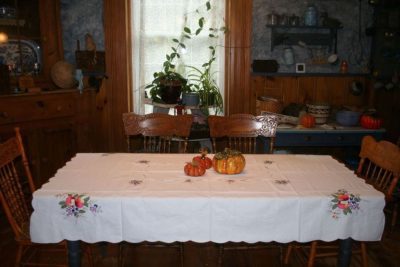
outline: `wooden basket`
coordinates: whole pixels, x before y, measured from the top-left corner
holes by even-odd
[[[282,112],[283,108],[283,106],[282,102],[275,98],[261,96],[257,98],[256,103],[256,109],[257,115],[260,115],[262,111],[265,111],[274,113],[278,113]]]

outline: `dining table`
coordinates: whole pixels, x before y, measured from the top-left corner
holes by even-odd
[[[118,243],[124,241],[134,243],[159,241],[167,243],[192,241],[200,243],[209,242],[219,243],[234,242],[276,242],[280,243],[340,240],[340,253],[337,266],[350,266],[352,241],[380,241],[386,220],[384,214],[385,199],[383,194],[360,178],[343,164],[330,156],[324,155],[268,154],[244,154],[246,162],[244,170],[240,174],[230,175],[217,173],[213,168],[208,169],[203,176],[194,177],[184,174],[184,165],[192,161],[194,154],[99,153],[78,153],[47,182],[34,192],[32,202],[33,210],[30,223],[30,233],[32,241],[38,243],[57,243],[67,239],[69,254],[69,266],[81,266],[79,246],[81,241],[89,243],[104,242]]]

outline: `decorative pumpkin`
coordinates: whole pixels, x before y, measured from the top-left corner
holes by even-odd
[[[315,117],[309,114],[306,114],[302,116],[300,120],[300,124],[303,126],[307,128],[312,128],[314,127],[316,122]]]
[[[360,123],[363,128],[372,129],[379,129],[382,125],[382,119],[375,117],[371,115],[363,114],[360,119]]]
[[[201,154],[200,156],[195,156],[193,159],[193,161],[195,161],[199,163],[201,165],[206,169],[208,169],[212,167],[212,160],[208,157],[207,156],[207,149],[202,149],[200,150]]]
[[[235,150],[231,150],[226,148],[224,152],[219,152],[214,155],[212,163],[214,170],[219,173],[224,174],[237,174],[241,173],[245,166],[246,161],[245,160],[244,156],[240,152]]]
[[[189,162],[185,165],[184,170],[185,174],[189,176],[200,176],[204,175],[206,170],[202,165],[195,161],[191,162]]]

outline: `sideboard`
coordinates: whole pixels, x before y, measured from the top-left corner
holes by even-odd
[[[301,128],[297,127],[289,128],[279,128],[278,126],[275,142],[275,153],[290,153],[313,154],[329,154],[344,162],[350,167],[354,167],[358,162],[358,153],[360,149],[362,138],[367,135],[370,135],[379,140],[383,139],[386,130],[382,128],[380,129],[366,129],[359,127],[345,127],[333,125],[327,127],[319,126],[315,128]],[[268,142],[262,138],[263,151],[268,151],[269,147]]]
[[[0,95],[0,142],[2,142],[14,134],[14,127],[20,127],[24,144],[36,186],[39,187],[45,182],[77,152],[89,152],[93,150],[91,137],[94,130],[90,123],[92,114],[90,107],[95,107],[95,90],[87,89],[81,94],[75,88],[70,90],[62,90],[44,91],[40,93],[23,93],[11,95]]]

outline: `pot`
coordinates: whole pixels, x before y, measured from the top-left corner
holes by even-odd
[[[186,106],[198,106],[200,101],[200,97],[198,93],[196,92],[183,92],[182,95],[182,104]]]
[[[359,96],[360,95],[364,92],[364,87],[362,83],[358,81],[353,81],[350,86],[350,93],[355,96]]]

